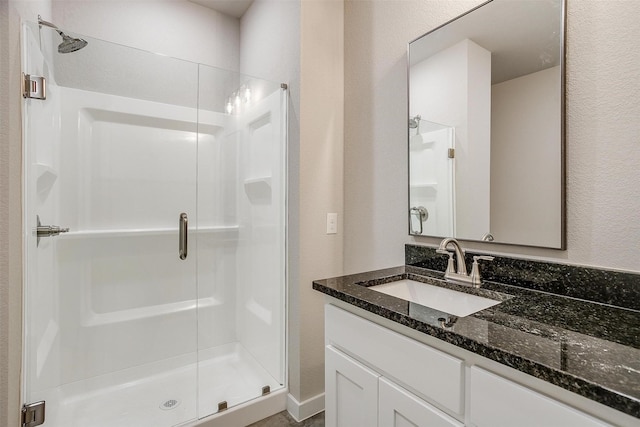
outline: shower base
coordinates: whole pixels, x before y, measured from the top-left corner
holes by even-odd
[[[46,394],[46,425],[52,427],[167,427],[189,423],[217,412],[219,402],[226,401],[229,408],[260,396],[263,386],[269,386],[273,392],[284,387],[269,375],[240,343],[232,343],[215,348],[200,351],[198,355],[193,353],[65,385]]]

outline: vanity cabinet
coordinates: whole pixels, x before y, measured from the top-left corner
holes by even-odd
[[[520,427],[557,426],[570,427],[603,427],[608,425],[564,404],[474,365],[470,370],[470,419],[473,426],[482,427],[510,427],[516,425]]]
[[[490,371],[475,356],[466,360],[462,350],[458,358],[330,304],[325,307],[326,364],[325,381],[326,427],[404,427],[408,426],[453,427],[471,426],[476,427],[556,427],[602,427],[611,425]]]

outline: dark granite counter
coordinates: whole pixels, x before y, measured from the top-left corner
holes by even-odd
[[[514,278],[498,281],[486,280],[480,290],[443,282],[441,272],[423,267],[430,264],[422,258],[412,259],[414,246],[408,247],[407,262],[415,264],[312,282],[314,289],[360,308],[533,376],[640,419],[640,311],[634,308],[638,301],[625,301],[626,307],[612,305],[610,294],[603,303],[594,298],[580,298],[570,293],[552,293],[540,286],[516,285]],[[502,301],[497,305],[465,317],[457,317],[369,289],[367,287],[405,278],[420,281]],[[582,271],[572,276],[579,277],[584,288],[599,288],[588,281],[595,276],[602,283],[597,269],[595,273]],[[640,286],[640,275],[621,273],[633,288],[625,290],[628,298]],[[525,270],[537,277],[547,268],[542,262],[534,275],[529,264]],[[500,269],[503,261],[498,259],[493,269]],[[432,258],[440,263],[440,256]],[[423,248],[431,257],[429,248]],[[561,285],[572,289],[576,286]],[[581,269],[567,265],[569,269]],[[557,290],[556,282],[551,285]],[[489,273],[487,277],[496,278]]]

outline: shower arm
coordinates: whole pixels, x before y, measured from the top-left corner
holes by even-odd
[[[54,29],[60,34],[61,32],[58,27],[54,24],[50,22],[46,21],[41,18],[41,15],[38,15],[38,23],[40,27],[44,26],[49,27]]]

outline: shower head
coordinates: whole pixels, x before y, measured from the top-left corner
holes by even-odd
[[[74,52],[81,49],[89,43],[83,39],[70,37],[61,31],[58,30],[58,33],[62,36],[63,40],[58,47],[58,53],[67,53]]]
[[[81,49],[89,43],[83,39],[78,38],[74,38],[70,36],[59,30],[57,26],[49,22],[43,20],[39,14],[38,16],[38,22],[40,26],[45,26],[49,27],[53,29],[62,37],[63,41],[59,44],[58,49],[58,53],[67,53],[74,52]]]
[[[420,115],[416,115],[415,117],[410,117],[409,120],[409,127],[410,129],[414,129],[418,128],[421,117]]]

